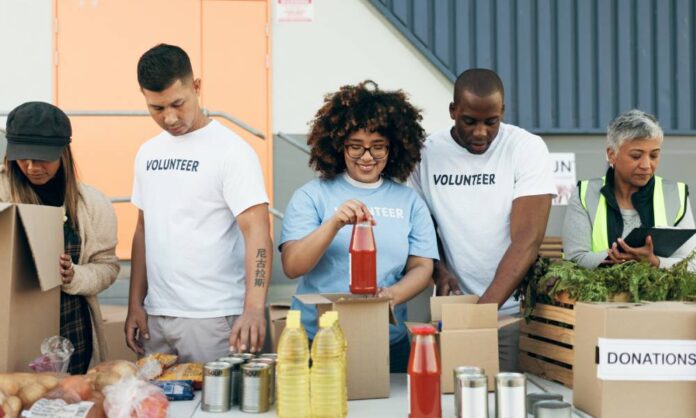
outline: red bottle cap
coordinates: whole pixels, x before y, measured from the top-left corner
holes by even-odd
[[[436,332],[435,328],[431,326],[419,326],[412,328],[412,334],[417,335],[434,335]]]

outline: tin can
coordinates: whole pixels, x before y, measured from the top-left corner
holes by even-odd
[[[472,374],[462,373],[456,376],[456,384],[454,388],[456,402],[455,407],[457,418],[488,418],[488,380],[486,376],[482,374]]]
[[[527,403],[526,407],[528,415],[533,415],[534,411],[534,407],[536,403],[543,401],[555,400],[556,401],[563,401],[562,395],[557,393],[543,392],[537,393],[531,393],[527,395]]]
[[[203,379],[202,410],[209,412],[224,412],[230,410],[230,365],[225,362],[209,362],[204,365],[203,374]]]
[[[526,375],[519,373],[500,373],[496,375],[495,382],[496,418],[526,418]]]
[[[277,361],[277,357],[278,357],[277,353],[264,353],[257,356],[260,358],[272,358],[272,359]]]
[[[250,353],[231,353],[228,357],[235,357],[244,359],[245,362],[247,362],[252,359],[256,358],[256,356],[254,354]]]
[[[568,403],[555,400],[548,400],[546,401],[540,401],[535,404],[534,409],[534,418],[571,418],[572,410],[572,406]]]
[[[259,413],[268,411],[270,406],[269,400],[270,380],[270,367],[268,364],[256,363],[248,363],[241,366],[242,372],[241,411],[246,412]]]
[[[241,367],[245,362],[243,358],[237,357],[223,357],[218,359],[218,361],[223,362],[230,364],[230,405],[235,406],[239,405],[240,400],[241,386],[242,379],[241,378]]]
[[[453,387],[455,388],[454,394],[455,396],[455,414],[458,418],[460,415],[461,398],[459,397],[460,393],[455,389],[459,387],[458,386],[458,375],[485,375],[484,369],[476,366],[458,366],[453,369],[453,375],[454,383]]]
[[[249,361],[249,363],[257,363],[268,364],[270,367],[270,378],[269,399],[269,403],[274,405],[275,397],[275,390],[276,370],[275,366],[277,361],[271,358],[261,357]]]

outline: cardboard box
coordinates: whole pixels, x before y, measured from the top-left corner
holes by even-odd
[[[270,332],[272,352],[277,353],[278,342],[281,334],[285,327],[287,314],[290,309],[290,303],[273,303],[268,306],[268,310],[270,326]]]
[[[104,334],[108,350],[108,356],[107,360],[122,360],[137,361],[137,354],[128,348],[125,339],[124,327],[128,309],[127,306],[105,305],[101,305],[102,318],[103,322]]]
[[[338,311],[340,325],[344,332],[348,344],[347,353],[347,387],[349,400],[380,398],[388,398],[390,393],[389,346],[389,322],[394,320],[389,308],[389,300],[385,298],[368,297],[349,294],[303,294],[294,297],[306,305],[316,305],[318,317],[323,313],[330,310]]]
[[[573,385],[575,406],[597,418],[631,417],[635,418],[648,417],[693,418],[696,414],[696,381],[630,381],[618,375],[619,380],[599,380],[597,361],[609,360],[611,351],[601,344],[613,343],[620,339],[629,340],[629,350],[639,346],[638,340],[648,340],[649,345],[656,341],[656,349],[649,349],[658,355],[668,344],[668,340],[685,340],[689,343],[696,341],[696,302],[657,302],[642,304],[618,303],[576,303],[575,346],[575,364]],[[653,373],[652,369],[639,365],[639,371]],[[696,354],[691,345],[691,359]],[[600,342],[599,338],[610,339]],[[694,365],[689,366],[693,372]],[[650,374],[649,379],[656,378]]]
[[[63,252],[63,218],[62,209],[36,205],[19,205],[0,203],[0,372],[29,371],[28,363],[40,354],[40,345],[45,338],[59,334],[60,318],[60,286],[62,282],[59,269],[59,257]]]
[[[440,352],[441,370],[441,393],[453,393],[454,388],[453,379],[453,371],[456,366],[477,366],[483,368],[488,378],[488,391],[494,391],[494,377],[499,371],[498,340],[498,330],[505,326],[511,326],[519,322],[519,318],[507,317],[498,318],[497,304],[477,304],[478,296],[472,295],[430,297],[430,304],[432,323],[437,329],[438,321],[442,321],[442,329],[437,335]],[[407,328],[423,324],[407,323]]]

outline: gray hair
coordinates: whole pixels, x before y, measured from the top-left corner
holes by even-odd
[[[623,113],[611,122],[608,128],[607,135],[607,146],[616,152],[624,142],[639,139],[656,139],[662,142],[664,138],[663,130],[654,116],[641,110],[634,109]]]

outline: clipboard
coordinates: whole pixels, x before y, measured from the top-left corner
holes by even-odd
[[[653,244],[653,250],[655,255],[663,257],[670,257],[680,247],[696,233],[696,229],[686,229],[647,227],[640,227],[632,230],[624,239],[625,243],[632,247],[641,247],[645,245],[645,241],[648,235],[652,236]]]

